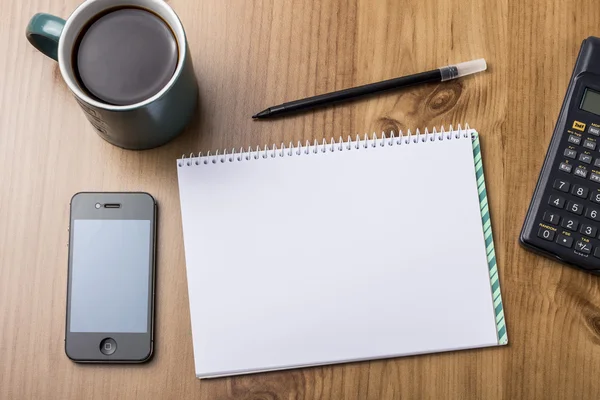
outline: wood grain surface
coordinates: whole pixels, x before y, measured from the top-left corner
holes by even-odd
[[[48,12],[65,17],[78,5],[78,0],[0,0],[0,323],[0,399],[244,399],[248,400],[335,399],[596,399],[600,397],[600,279],[531,254],[518,246],[518,236],[582,39],[590,35],[600,35],[600,6],[597,0],[337,0],[170,0],[187,30],[200,90],[200,104],[196,117],[184,134],[161,148],[140,152],[127,151],[111,146],[96,135],[63,82],[56,64],[35,50],[25,39],[25,26],[34,12]],[[481,132],[485,166],[510,344],[505,347],[312,368],[202,381],[195,379],[175,159],[184,153],[276,143],[413,127],[421,128],[467,122]],[[150,364],[127,366],[74,365],[64,354],[68,208],[70,196],[79,191],[130,191],[149,191],[159,202],[156,351]],[[284,101],[481,57],[488,59],[489,71],[460,81],[425,86],[276,121],[254,123],[249,116],[265,107]]]

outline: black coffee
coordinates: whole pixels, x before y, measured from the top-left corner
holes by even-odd
[[[73,60],[75,72],[82,88],[90,95],[103,102],[114,105],[129,105],[148,99],[161,90],[173,76],[178,60],[178,47],[176,38],[167,23],[152,12],[139,8],[128,7],[110,10],[98,16],[83,29],[74,48]]]

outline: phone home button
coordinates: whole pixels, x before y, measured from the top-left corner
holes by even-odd
[[[111,355],[116,351],[117,347],[117,345],[114,339],[110,338],[106,338],[101,341],[100,346],[100,351],[105,355]]]

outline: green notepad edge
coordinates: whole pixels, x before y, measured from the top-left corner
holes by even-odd
[[[503,306],[494,245],[490,215],[489,211],[483,166],[478,132],[472,132],[472,142],[475,168],[477,184],[484,235],[490,279],[493,303],[495,312],[498,341],[498,345],[504,345],[508,343],[507,333],[504,315]]]

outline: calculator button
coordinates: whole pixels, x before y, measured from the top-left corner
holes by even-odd
[[[591,140],[584,140],[583,146],[588,149],[593,150],[597,149],[596,148],[596,142]]]
[[[595,257],[600,258],[600,247],[596,247],[593,254],[594,256]]]
[[[544,228],[540,228],[537,236],[541,238],[549,241],[553,241],[555,234],[555,232],[549,229]]]
[[[592,247],[590,243],[583,242],[581,241],[577,241],[575,246],[575,250],[586,254],[590,254],[591,252]]]
[[[593,159],[591,155],[583,154],[582,152],[579,157],[579,161],[583,162],[587,164],[591,164],[592,160]]]
[[[570,173],[572,169],[572,165],[564,163],[561,163],[559,167],[560,170],[565,172]]]
[[[593,194],[592,192],[591,201],[592,201],[600,204],[600,192],[594,192]]]
[[[585,131],[586,124],[575,120],[573,123],[572,128],[583,132]]]
[[[557,214],[552,213],[548,212],[545,212],[543,217],[543,221],[557,226],[560,221],[560,216]]]
[[[597,233],[597,228],[591,225],[586,224],[582,224],[581,226],[580,233],[590,237],[595,237]]]
[[[564,152],[564,156],[573,159],[575,159],[577,155],[577,151],[570,149],[566,148]]]
[[[557,189],[563,192],[568,193],[570,188],[570,183],[567,182],[559,179],[558,179],[554,181],[553,188]]]
[[[588,208],[586,211],[585,216],[590,219],[600,222],[600,211],[596,209],[592,208]]]
[[[570,201],[569,201],[566,208],[568,209],[566,210],[575,214],[580,215],[583,213],[583,208],[584,208],[582,204],[577,203]]]
[[[595,173],[591,173],[590,176],[590,180],[594,181],[595,182],[600,183],[600,174]]]
[[[572,192],[572,194],[581,198],[587,198],[589,191],[589,189],[585,187],[578,185],[574,185]]]
[[[594,164],[595,167],[600,167],[600,158],[596,158],[598,159],[595,159]]]
[[[567,218],[563,219],[561,226],[572,231],[577,231],[577,230],[579,226],[579,221],[575,219],[570,218]]]
[[[575,135],[570,135],[568,139],[568,142],[578,145],[581,143],[581,138]]]
[[[560,234],[559,234],[557,239],[556,242],[557,243],[565,247],[570,248],[572,247],[573,239],[570,237]]]
[[[575,169],[574,174],[577,176],[584,178],[586,178],[588,173],[586,168],[582,166],[579,166]]]
[[[558,196],[552,195],[551,195],[549,199],[549,204],[557,208],[564,208],[565,200],[564,198]]]
[[[600,136],[600,128],[592,126],[591,125],[588,129],[588,133],[589,133],[596,136]]]

